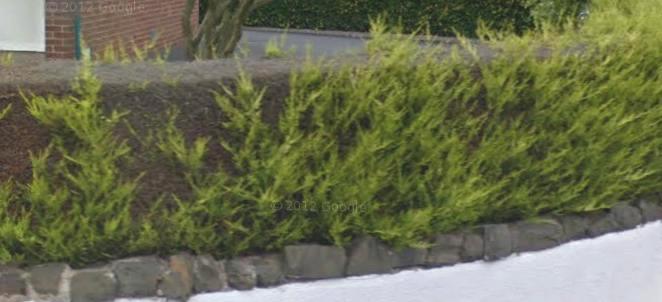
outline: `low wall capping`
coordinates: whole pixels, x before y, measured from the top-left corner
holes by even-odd
[[[257,287],[272,287],[288,283],[374,274],[388,274],[411,268],[432,268],[471,262],[479,260],[494,261],[516,254],[553,248],[568,242],[636,228],[644,224],[662,220],[662,200],[657,193],[632,202],[620,202],[611,209],[578,215],[550,216],[539,219],[502,224],[483,225],[468,230],[436,235],[429,249],[407,248],[398,250],[393,249],[371,236],[360,237],[345,248],[312,244],[286,246],[282,253],[218,260],[208,255],[193,255],[185,252],[165,258],[154,256],[143,256],[117,260],[107,264],[88,268],[74,269],[63,263],[42,264],[30,267],[0,266],[0,302],[52,301],[63,302],[95,302],[112,301],[118,298],[137,298],[160,297],[173,301],[184,301],[196,294],[236,290],[250,290]]]

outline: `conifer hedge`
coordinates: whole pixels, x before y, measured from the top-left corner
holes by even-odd
[[[550,28],[520,36],[492,37],[490,44],[502,54],[490,61],[442,55],[433,47],[420,48],[419,39],[393,36],[382,23],[375,23],[366,64],[328,67],[312,60],[291,76],[290,90],[276,124],[267,123],[262,115],[264,90],[254,86],[248,74],[242,74],[234,87],[218,91],[215,99],[223,120],[223,137],[185,138],[175,122],[175,113],[144,144],[160,156],[165,167],[175,168],[190,188],[190,193],[172,196],[175,202],[165,203],[166,196],[153,200],[150,207],[133,212],[137,189],[144,179],[125,176],[119,164],[130,162],[137,155],[125,141],[116,138],[114,129],[122,122],[125,112],[102,110],[98,95],[101,85],[89,68],[84,68],[74,87],[77,95],[63,98],[25,95],[26,107],[35,120],[51,130],[52,145],[45,150],[32,150],[32,179],[24,185],[10,181],[0,185],[0,262],[64,262],[84,264],[137,254],[166,253],[185,250],[225,257],[247,253],[279,250],[285,245],[300,242],[346,245],[354,238],[368,234],[399,246],[421,245],[434,234],[484,223],[498,223],[556,213],[583,212],[607,208],[624,199],[659,191],[662,180],[662,31],[659,26],[662,0],[602,0],[584,26],[575,31],[559,33]],[[205,165],[211,146],[220,146],[231,154],[230,167]],[[539,57],[541,48],[547,48],[545,59]]]

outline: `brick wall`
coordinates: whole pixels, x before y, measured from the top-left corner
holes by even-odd
[[[74,21],[77,9],[79,10],[82,18],[82,27],[83,39],[92,52],[97,54],[101,52],[110,44],[118,45],[118,41],[122,41],[127,46],[134,42],[138,45],[142,45],[158,37],[157,47],[182,45],[183,37],[181,26],[181,15],[187,0],[46,0],[46,45],[48,58],[73,58],[75,51]],[[193,20],[191,21],[197,23],[197,12]],[[198,12],[196,7],[193,11]]]
[[[52,58],[73,58],[74,54],[74,17],[73,10],[70,8],[72,1],[52,0],[46,0],[46,49],[47,57]]]

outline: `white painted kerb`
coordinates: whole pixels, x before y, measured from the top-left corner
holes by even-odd
[[[45,44],[45,7],[44,0],[0,0],[0,51],[27,51],[44,52],[46,47]]]

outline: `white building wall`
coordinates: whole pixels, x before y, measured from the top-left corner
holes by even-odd
[[[46,47],[45,44],[45,7],[44,0],[0,0],[0,51],[31,51],[44,52]]]

